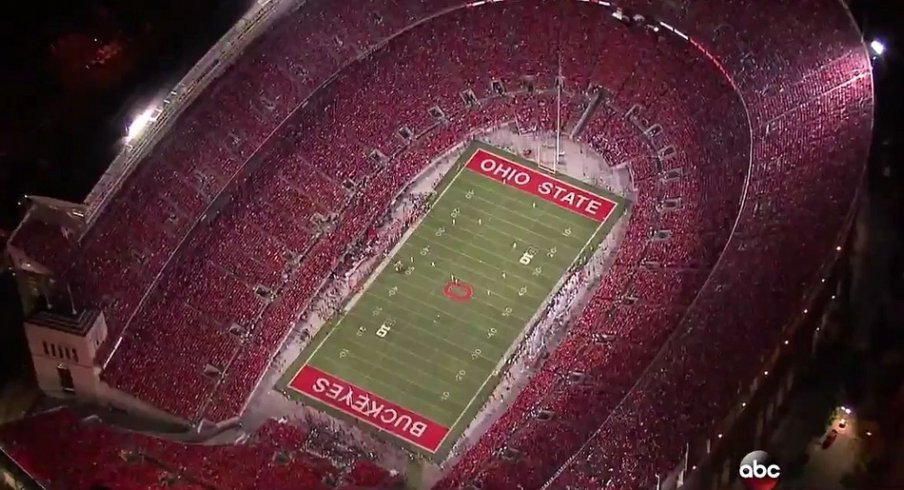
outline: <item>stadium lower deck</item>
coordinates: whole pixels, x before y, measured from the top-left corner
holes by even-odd
[[[563,279],[582,265],[624,211],[624,199],[565,176],[551,176],[532,162],[488,145],[475,143],[468,147],[443,179],[424,218],[412,226],[363,287],[318,334],[288,370],[278,386],[291,395],[345,418],[352,417],[393,436],[401,444],[441,459],[474,416],[497,383],[509,355]]]

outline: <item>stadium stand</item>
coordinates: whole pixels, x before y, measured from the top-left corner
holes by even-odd
[[[87,490],[101,486],[108,488],[144,490],[156,488],[246,490],[259,489],[352,489],[357,485],[379,490],[397,489],[400,479],[368,460],[353,454],[343,454],[317,447],[306,431],[292,424],[273,420],[268,421],[242,443],[219,446],[177,443],[136,433],[113,429],[96,417],[82,418],[70,409],[55,409],[0,428],[0,447],[38,482],[48,489]]]
[[[369,0],[367,8],[313,0],[276,25],[190,107],[100,213],[63,274],[82,304],[104,309],[111,335],[102,352],[104,381],[184,420],[222,422],[237,418],[290,328],[326,280],[343,272],[345,253],[362,244],[396,194],[433,158],[481,130],[511,123],[521,131],[554,131],[556,84],[564,92],[563,120],[573,123],[596,95],[600,102],[576,137],[604,156],[610,165],[629,168],[638,192],[628,229],[612,267],[565,338],[509,408],[455,463],[436,488],[594,488],[606,480],[614,488],[645,488],[678,465],[688,443],[695,458],[714,426],[735,404],[739,379],[753,379],[763,356],[775,346],[843,234],[869,148],[872,108],[871,66],[844,7],[829,0],[806,0],[764,9],[758,1],[661,3],[638,0],[618,2],[626,11],[645,15],[620,23],[606,7],[587,2],[500,2],[465,9],[456,1]],[[108,461],[109,480],[128,467],[149,480],[174,479],[183,485],[212,484],[218,488],[275,488],[297,477],[296,484],[393,485],[397,482],[366,461],[342,470],[305,457],[274,463],[272,442],[221,450],[248,452],[248,474],[213,474],[230,456],[186,449],[170,461],[144,436],[123,436],[60,412],[33,422],[58,426],[66,440],[95,440],[99,448],[76,465],[82,472]],[[15,425],[1,437],[11,455],[40,480],[58,473],[66,462],[39,458],[41,443],[24,444]],[[268,425],[261,431],[292,446],[298,439]],[[674,36],[652,18],[653,14],[682,30]],[[718,359],[734,359],[731,380]],[[71,475],[75,490],[92,475]],[[461,99],[466,89],[477,95],[476,104]],[[122,457],[123,446],[136,447],[135,457]]]

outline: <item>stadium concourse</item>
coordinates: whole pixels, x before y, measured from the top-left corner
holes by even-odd
[[[443,469],[435,488],[648,488],[704,457],[717,424],[733,410],[782,340],[785,326],[797,319],[841,250],[869,150],[873,103],[871,67],[861,37],[842,3],[832,0],[763,3],[759,0],[652,2],[645,0],[606,2],[518,0],[467,4],[452,0],[308,1],[286,14],[192,103],[133,173],[113,189],[83,236],[75,238],[36,220],[26,220],[9,242],[71,291],[78,307],[103,311],[109,335],[94,358],[102,384],[187,424],[228,426],[240,420],[250,397],[295,323],[330,279],[342,276],[363,252],[396,196],[436,157],[486,130],[508,124],[520,132],[556,133],[596,150],[611,166],[629,170],[635,188],[630,220],[612,264],[553,352],[490,428]],[[63,409],[30,417],[0,430],[2,451],[45,488],[79,490],[97,483],[112,488],[340,488],[350,485],[399,486],[400,479],[373,465],[373,453],[346,447],[354,441],[306,441],[319,429],[272,422],[233,445],[184,445],[113,428]]]

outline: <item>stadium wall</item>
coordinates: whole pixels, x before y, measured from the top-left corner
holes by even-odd
[[[57,398],[70,398],[74,396],[87,401],[97,401],[99,389],[99,371],[93,363],[97,347],[106,336],[106,326],[103,313],[98,313],[85,333],[72,333],[39,324],[30,320],[25,321],[25,332],[38,384],[42,391]],[[61,372],[70,373],[72,386],[64,387]]]
[[[98,313],[84,332],[74,333],[48,327],[26,320],[25,330],[36,378],[40,389],[49,396],[64,400],[77,400],[84,403],[95,404],[120,410],[142,417],[161,421],[188,428],[189,422],[173,416],[112,387],[100,379],[101,370],[95,361],[98,346],[102,344],[107,335],[106,326],[103,313]],[[60,373],[63,369],[71,375],[72,387],[64,388]],[[63,348],[67,349],[64,356]]]

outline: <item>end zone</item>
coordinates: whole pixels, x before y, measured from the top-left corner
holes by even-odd
[[[466,169],[533,195],[567,210],[591,219],[599,223],[605,222],[616,208],[618,203],[527,167],[501,156],[479,148],[467,162]]]
[[[289,384],[290,389],[327,405],[381,430],[392,434],[432,454],[436,452],[450,429],[416,413],[388,401],[355,385],[306,364],[295,376]]]

